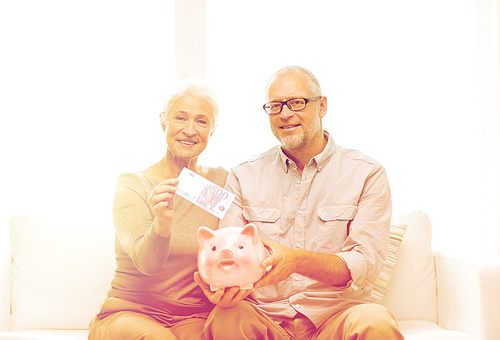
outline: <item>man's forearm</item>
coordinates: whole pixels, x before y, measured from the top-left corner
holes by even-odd
[[[296,265],[296,273],[308,277],[312,279],[330,284],[330,285],[339,287],[346,286],[351,279],[350,272],[342,259],[336,255],[330,255],[317,253],[299,249],[295,249]]]

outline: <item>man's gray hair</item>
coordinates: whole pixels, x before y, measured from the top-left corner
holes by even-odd
[[[215,130],[219,123],[219,105],[215,94],[205,80],[197,78],[183,79],[175,83],[173,88],[167,96],[164,102],[164,109],[161,113],[160,122],[164,126],[167,122],[168,115],[173,105],[180,99],[186,95],[192,95],[192,96],[204,99],[208,103],[212,110],[214,120],[211,129],[211,133]]]
[[[284,74],[297,72],[303,74],[308,78],[309,84],[309,88],[313,96],[322,96],[322,92],[321,87],[318,80],[314,74],[309,70],[303,67],[295,65],[290,65],[282,68],[275,72],[269,80],[266,85],[265,94],[267,100],[268,93],[269,87],[272,81],[278,76]]]

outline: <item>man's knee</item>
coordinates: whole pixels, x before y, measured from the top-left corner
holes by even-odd
[[[403,338],[399,331],[396,319],[385,307],[375,304],[363,304],[354,306],[339,314],[333,316],[322,325],[318,331],[316,340],[327,339],[345,339],[349,340],[362,339],[379,339],[402,340]]]
[[[346,339],[399,339],[404,339],[399,331],[396,319],[393,314],[384,307],[377,304],[364,304],[349,308],[350,309],[344,325],[347,328],[345,333],[355,334],[355,337],[346,337]]]

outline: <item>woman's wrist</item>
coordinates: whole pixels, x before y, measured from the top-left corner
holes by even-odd
[[[166,220],[161,220],[157,218],[153,221],[153,228],[156,235],[163,237],[169,237],[171,233],[171,221],[170,219]]]

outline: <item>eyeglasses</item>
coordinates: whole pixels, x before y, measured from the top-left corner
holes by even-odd
[[[263,108],[268,115],[278,114],[282,111],[283,105],[287,105],[288,109],[291,111],[299,111],[305,109],[308,102],[313,102],[318,100],[322,97],[321,96],[310,98],[309,99],[305,98],[296,98],[281,102],[277,101],[264,104]]]

